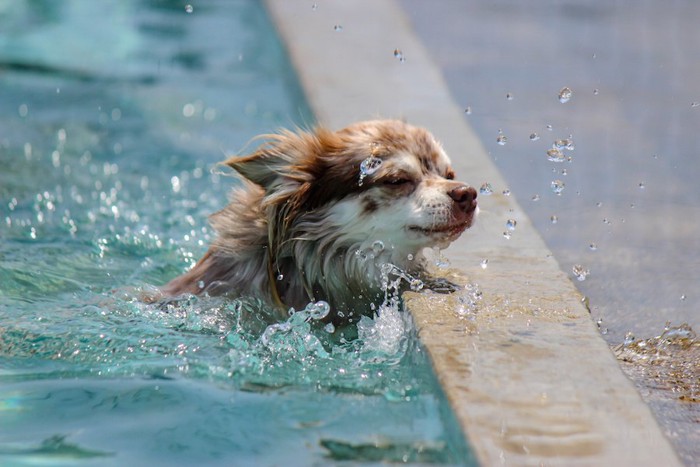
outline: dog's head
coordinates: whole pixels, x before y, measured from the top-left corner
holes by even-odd
[[[426,246],[446,247],[471,225],[477,212],[475,188],[456,180],[447,155],[428,131],[393,119],[358,123],[336,132],[320,129],[307,133],[284,132],[266,137],[269,141],[250,156],[231,158],[225,162],[244,177],[264,189],[263,210],[267,213],[272,247],[278,249],[282,243],[292,240],[313,241],[322,245],[315,253],[323,254],[340,247],[362,249],[381,241],[383,250],[390,252],[391,262],[400,263]]]

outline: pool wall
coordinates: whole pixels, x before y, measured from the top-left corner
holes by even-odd
[[[594,325],[583,299],[545,245],[514,197],[502,193],[508,186],[463,116],[464,110],[454,102],[441,75],[398,4],[392,0],[325,1],[267,0],[268,9],[287,47],[305,93],[318,122],[336,129],[358,120],[381,117],[400,118],[431,129],[451,156],[460,179],[478,186],[487,181],[494,189],[491,196],[480,196],[481,213],[477,224],[445,252],[453,268],[446,272],[465,282],[477,282],[483,294],[475,313],[458,314],[459,298],[411,293],[406,300],[438,378],[463,431],[482,465],[679,465],[678,457],[661,431],[651,413],[622,371]],[[517,220],[517,227],[506,240],[506,220]]]

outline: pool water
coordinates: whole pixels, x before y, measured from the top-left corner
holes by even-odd
[[[348,460],[358,463],[407,462],[450,464],[473,463],[406,314],[389,305],[377,319],[363,319],[355,329],[331,329],[320,323],[313,307],[295,312],[286,323],[274,323],[254,298],[229,299],[193,297],[163,305],[144,304],[138,297],[186,270],[205,252],[213,234],[205,219],[223,206],[236,180],[220,172],[215,163],[241,150],[254,135],[313,122],[282,49],[258,1],[212,1],[187,7],[179,1],[27,1],[0,2],[0,260],[0,462],[4,465],[273,465],[321,465]]]

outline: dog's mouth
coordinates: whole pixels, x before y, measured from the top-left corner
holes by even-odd
[[[426,236],[447,237],[455,237],[459,235],[471,226],[471,219],[470,219],[463,222],[438,226],[425,227],[417,226],[409,226],[409,231],[417,232]]]

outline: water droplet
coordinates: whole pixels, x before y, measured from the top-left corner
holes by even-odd
[[[361,187],[366,176],[370,175],[375,173],[383,163],[382,159],[372,156],[371,156],[362,161],[360,165],[360,174],[358,183]]]
[[[540,136],[535,132],[534,132],[530,134],[529,139],[532,141],[536,141],[540,139]]]
[[[644,182],[640,182],[638,185],[639,189],[643,190],[644,188],[645,190],[645,186]]]
[[[540,196],[539,194],[535,194],[531,197],[531,201],[536,202],[538,202],[540,200]]]
[[[549,125],[546,125],[546,129],[549,131],[553,131],[553,126],[551,124],[547,124]]]
[[[500,129],[496,140],[499,145],[505,145],[507,142],[507,138],[503,133]]]
[[[185,12],[189,14],[191,14],[193,11],[193,6],[191,4],[187,4],[185,7]]]
[[[511,191],[507,189],[503,190],[502,194],[505,196],[509,196],[511,195]]]
[[[332,28],[337,32],[341,32],[343,30],[343,26],[338,24],[337,24]]]
[[[598,90],[597,88],[593,90],[593,94],[596,95],[600,94],[599,93],[599,88]]]
[[[393,54],[395,58],[396,58],[401,62],[405,62],[406,59],[403,53],[400,49],[397,48],[396,50],[395,48]]]
[[[470,115],[472,114],[472,110],[471,106],[467,106],[464,111],[465,114]]]
[[[313,4],[312,5],[312,11],[316,11],[318,9],[318,5],[319,4],[315,3]]]
[[[601,202],[597,202],[596,204],[596,208],[597,207],[599,208],[603,206],[603,203]]]
[[[503,237],[507,240],[511,239],[511,232],[509,231],[504,231],[503,233]]]
[[[319,301],[308,305],[305,310],[309,315],[312,319],[319,320],[325,318],[329,314],[330,310],[330,306],[327,302],[323,301]]]
[[[19,116],[24,118],[25,117],[28,115],[28,111],[29,111],[27,104],[21,104],[18,109]]]
[[[410,262],[411,261],[414,259],[414,255],[409,253],[407,256],[407,258]]]
[[[200,289],[204,289],[205,287],[205,282],[201,280],[197,283],[198,288]]]
[[[557,224],[558,222],[558,216],[554,215],[551,215],[550,220],[552,224]]]
[[[579,264],[577,264],[573,266],[572,270],[574,275],[578,281],[585,281],[590,274],[589,270],[583,266]]]
[[[486,269],[488,266],[489,259],[483,259],[482,261],[481,259],[480,265],[482,269]]]
[[[493,189],[490,183],[488,182],[484,182],[481,186],[479,192],[481,195],[486,196],[493,194]]]
[[[700,105],[700,103],[698,102],[692,102],[691,105],[692,108],[699,107]]]
[[[561,194],[565,187],[565,183],[562,181],[557,179],[551,182],[551,186],[552,192],[556,194],[557,195],[561,195]]]
[[[378,254],[382,252],[385,248],[384,244],[381,240],[377,240],[372,243],[372,248],[375,254]]]
[[[517,223],[517,221],[513,219],[508,219],[506,222],[506,227],[511,231],[515,230]]]
[[[590,243],[589,248],[592,251],[596,251],[598,248],[596,244],[597,243]]]
[[[281,273],[280,272],[277,276],[277,280],[280,281],[284,280],[284,275]]]
[[[687,300],[686,299],[686,295],[684,294],[683,294],[680,296],[680,300],[683,301]]]
[[[512,93],[507,93],[506,95],[506,99],[509,100],[513,100],[514,97]]]
[[[555,148],[561,150],[565,149],[571,151],[575,150],[575,146],[572,138],[570,137],[568,138],[556,140],[553,144],[553,148]]]
[[[416,291],[416,292],[422,290],[424,286],[423,282],[419,279],[412,279],[410,282],[410,286],[411,290]]]
[[[327,333],[331,334],[335,332],[335,326],[332,324],[334,323],[329,323],[325,325],[324,329]]]
[[[547,151],[547,158],[549,161],[556,162],[562,162],[566,159],[563,153],[560,149],[556,148],[552,148]]]
[[[572,91],[569,87],[564,87],[559,91],[558,98],[561,103],[568,103],[572,96]]]
[[[636,339],[635,335],[631,332],[627,332],[625,335],[623,343],[623,345],[628,345],[632,344],[635,340]]]

